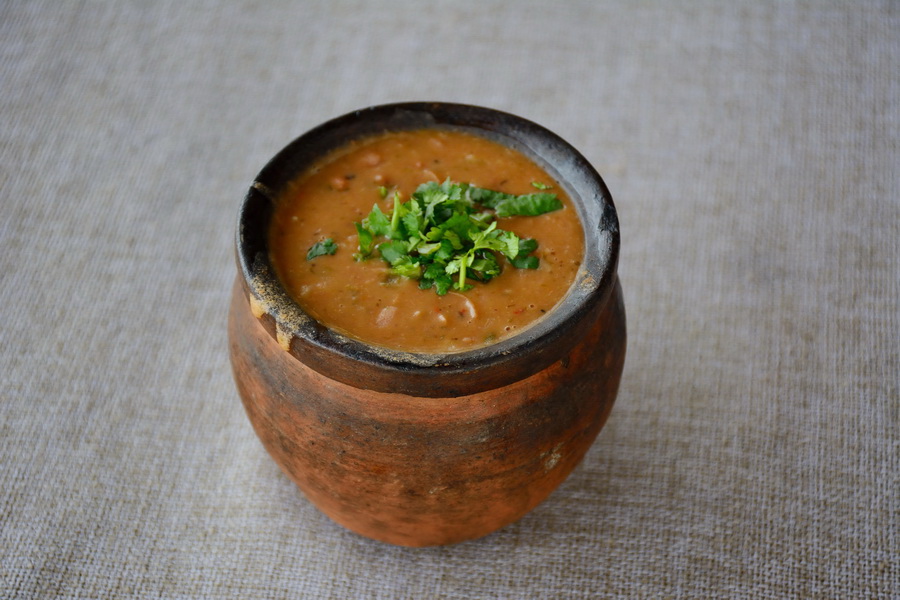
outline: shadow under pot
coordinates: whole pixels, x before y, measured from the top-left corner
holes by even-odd
[[[371,107],[331,120],[296,139],[269,162],[250,187],[240,213],[236,242],[238,274],[233,290],[228,326],[230,354],[236,386],[253,427],[271,457],[321,511],[348,529],[370,538],[404,546],[444,545],[484,536],[524,516],[560,485],[583,458],[610,414],[621,378],[626,346],[625,311],[616,271],[619,248],[618,222],[612,199],[600,176],[575,149],[551,132],[525,119],[491,109],[448,103],[407,103]],[[569,199],[583,230],[584,250],[572,285],[553,309],[519,333],[481,347],[451,352],[413,352],[367,343],[319,322],[289,294],[271,262],[270,231],[276,204],[296,179],[332,151],[382,133],[426,130],[461,132],[490,140],[523,154],[546,173]]]

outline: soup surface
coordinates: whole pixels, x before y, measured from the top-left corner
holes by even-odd
[[[390,133],[352,143],[326,157],[294,181],[278,201],[269,234],[271,262],[289,294],[315,319],[335,331],[374,345],[411,352],[439,353],[465,351],[490,344],[522,331],[553,309],[570,289],[583,257],[583,234],[577,213],[563,190],[542,169],[520,153],[495,142],[463,132],[440,130],[420,130]],[[562,201],[562,208],[536,216],[498,217],[497,227],[539,242],[534,254],[540,261],[537,269],[515,268],[499,252],[497,256],[502,272],[486,283],[467,279],[472,288],[463,291],[452,288],[441,296],[432,289],[420,289],[418,280],[396,275],[377,253],[358,261],[359,237],[355,223],[362,223],[376,204],[390,219],[396,191],[403,203],[423,182],[443,182],[448,179],[510,194],[529,194],[546,187]],[[333,240],[335,252],[307,259],[309,249],[326,240]]]

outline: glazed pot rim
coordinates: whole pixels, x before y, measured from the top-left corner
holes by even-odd
[[[508,384],[553,363],[580,338],[589,319],[604,307],[615,284],[619,249],[619,226],[613,199],[599,174],[577,150],[553,132],[529,120],[505,112],[473,105],[441,102],[406,102],[372,106],[334,118],[304,133],[278,152],[258,174],[244,197],[236,233],[236,252],[240,281],[256,316],[267,322],[270,334],[301,362],[328,377],[356,387],[429,396],[458,396]],[[521,332],[493,344],[470,350],[446,353],[407,352],[371,345],[327,328],[306,313],[286,292],[269,261],[268,228],[280,190],[320,156],[349,142],[383,132],[423,128],[459,130],[491,139],[525,154],[558,181],[573,201],[585,234],[585,255],[574,283],[562,301],[545,316]]]

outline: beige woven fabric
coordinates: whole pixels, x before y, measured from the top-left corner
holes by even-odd
[[[0,598],[900,598],[900,434],[900,9],[896,2],[501,2],[492,0],[329,2],[45,2],[0,3]],[[539,122],[575,144],[604,175],[618,206],[622,231],[621,275],[631,333],[622,388],[610,421],[582,465],[552,497],[526,518],[484,539],[451,547],[417,550],[390,547],[348,533],[318,513],[272,463],[254,436],[235,393],[226,356],[225,312],[234,271],[231,243],[238,205],[255,172],[284,144],[323,120],[370,104],[407,100],[459,101],[503,109]]]

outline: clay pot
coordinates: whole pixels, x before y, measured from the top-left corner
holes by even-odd
[[[241,211],[237,239],[238,274],[229,315],[230,352],[235,380],[249,419],[267,451],[318,508],[342,525],[365,536],[394,544],[417,546],[448,544],[483,536],[524,516],[563,482],[590,447],[611,411],[622,373],[626,342],[624,303],[616,272],[619,244],[618,222],[610,194],[598,174],[575,149],[552,133],[524,119],[484,108],[444,103],[411,103],[372,107],[327,122],[290,143],[261,172],[248,191]],[[316,158],[352,139],[384,131],[426,127],[464,129],[523,151],[563,184],[576,206],[585,231],[585,260],[573,290],[545,319],[516,336],[482,349],[443,355],[405,353],[373,347],[337,334],[311,319],[287,295],[269,265],[266,234],[277,192]]]

